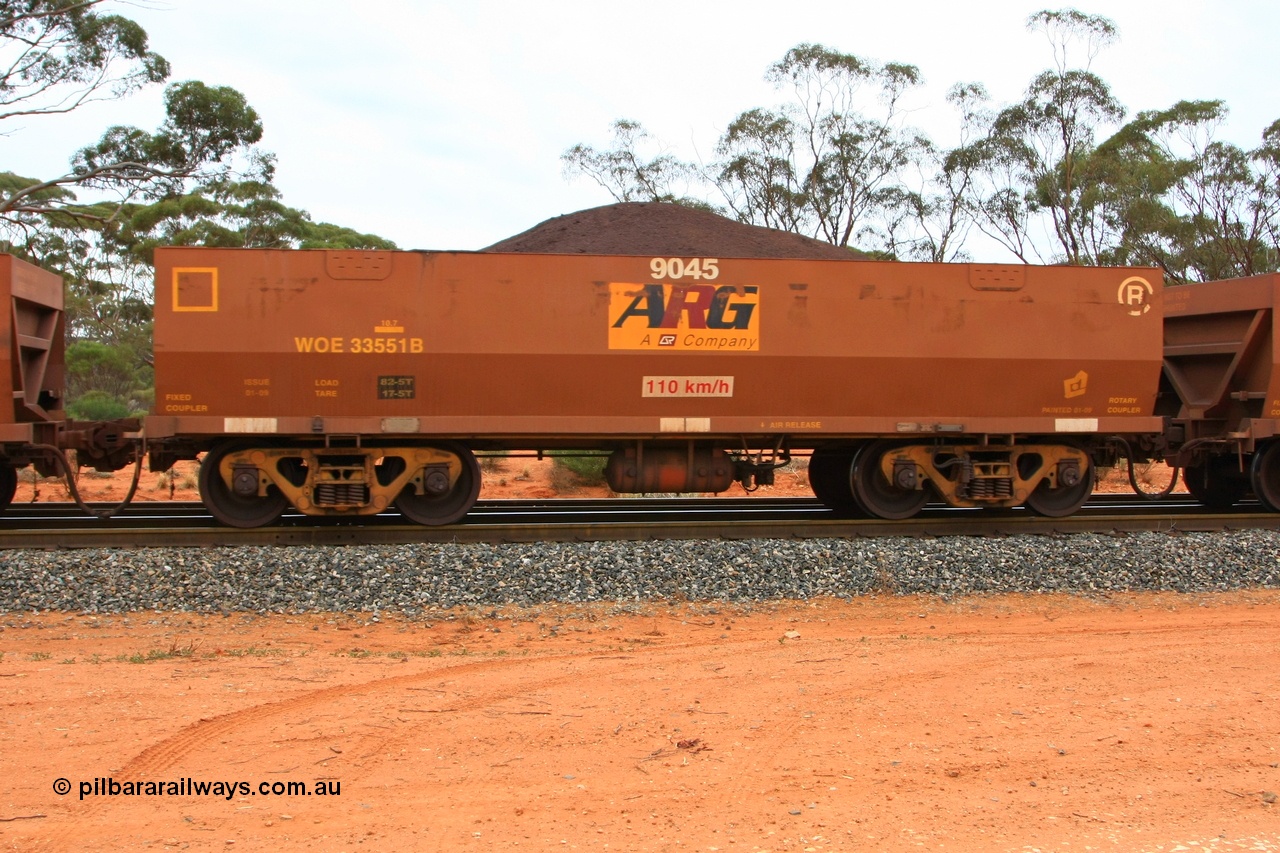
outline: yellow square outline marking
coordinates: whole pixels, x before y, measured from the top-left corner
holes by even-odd
[[[172,311],[177,312],[218,312],[218,268],[214,267],[208,268],[174,268],[172,280]],[[212,291],[212,304],[208,306],[181,306],[179,300],[178,277],[184,273],[207,273],[211,275]]]

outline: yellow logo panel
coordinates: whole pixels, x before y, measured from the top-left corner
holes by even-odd
[[[698,284],[650,284],[610,283],[608,348],[612,350],[732,351],[759,351],[760,335],[759,287]]]

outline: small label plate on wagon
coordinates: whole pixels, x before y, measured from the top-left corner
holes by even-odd
[[[733,397],[734,376],[643,376],[642,381],[642,397],[666,397],[675,398],[698,397]]]
[[[416,376],[379,376],[377,393],[379,400],[414,399],[416,388]]]

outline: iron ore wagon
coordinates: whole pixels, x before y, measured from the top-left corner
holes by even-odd
[[[213,515],[234,526],[265,525],[290,505],[307,514],[347,516],[377,513],[394,505],[408,518],[424,524],[450,524],[468,512],[480,490],[476,451],[567,449],[607,452],[607,482],[617,492],[711,492],[766,483],[795,451],[811,451],[810,480],[820,500],[887,518],[908,518],[935,494],[954,506],[1028,507],[1047,516],[1071,514],[1091,493],[1094,465],[1114,450],[1113,435],[1150,448],[1165,426],[1154,410],[1161,372],[1162,290],[1156,270],[717,258],[432,252],[346,252],[169,248],[156,250],[155,411],[144,427],[154,469],[207,452],[201,474],[202,496]]]

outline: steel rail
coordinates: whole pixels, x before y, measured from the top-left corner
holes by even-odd
[[[1100,496],[1073,516],[1058,519],[1042,518],[1023,510],[1002,511],[958,510],[933,504],[916,518],[900,521],[842,517],[810,498],[726,498],[482,501],[461,524],[432,528],[407,523],[394,512],[350,522],[322,521],[288,514],[275,526],[246,530],[218,526],[198,504],[157,502],[138,504],[112,520],[95,519],[54,504],[40,504],[46,515],[37,515],[31,504],[12,507],[0,521],[0,549],[17,549],[414,544],[620,541],[718,539],[1001,536],[1152,531],[1202,532],[1250,528],[1280,529],[1280,514],[1264,512],[1258,504],[1244,505],[1231,513],[1210,512],[1189,499],[1154,502],[1129,496]]]

